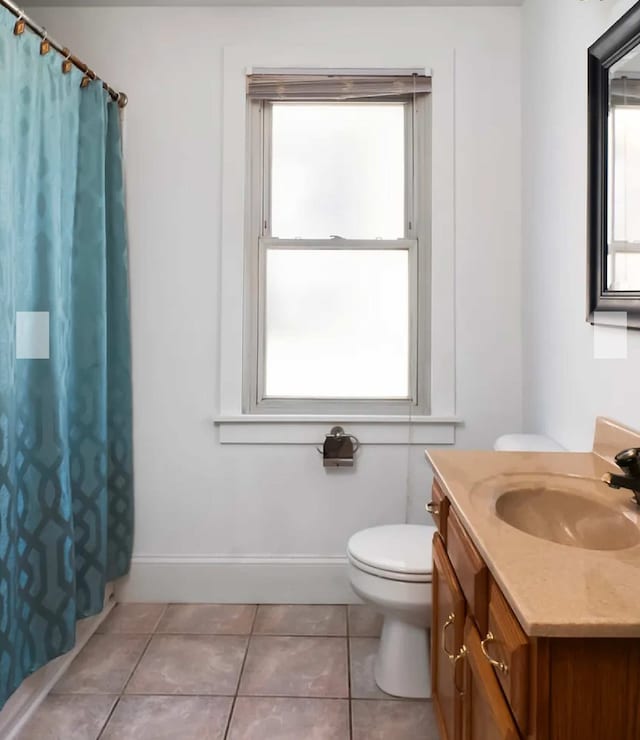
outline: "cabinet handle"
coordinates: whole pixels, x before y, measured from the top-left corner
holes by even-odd
[[[462,689],[459,688],[457,682],[457,666],[454,670],[453,681],[455,690],[457,691],[458,695],[462,697],[465,693],[464,688]],[[454,664],[457,664],[458,660],[465,659],[468,651],[465,645],[463,645],[460,650],[459,654],[454,658]]]
[[[438,504],[432,501],[427,504],[426,504],[425,508],[428,513],[435,516],[438,516],[440,512],[440,508]]]
[[[463,644],[457,655],[448,652],[446,648],[446,632],[447,628],[455,623],[455,613],[450,613],[442,628],[442,647],[443,651],[447,657],[454,665],[454,678],[453,676],[454,687],[459,696],[464,696],[464,689],[459,689],[457,682],[457,665],[458,661],[465,658],[468,652],[466,646]]]
[[[448,651],[446,647],[446,635],[447,629],[455,623],[455,613],[450,613],[447,618],[442,628],[441,642],[443,651],[450,661],[455,662],[456,660],[456,656]]]
[[[499,660],[494,659],[489,656],[487,649],[487,644],[495,641],[495,638],[492,632],[488,632],[486,638],[481,641],[481,649],[484,656],[491,665],[504,674],[508,674],[508,668],[507,664]]]
[[[442,628],[442,650],[451,662],[455,663],[466,655],[467,651],[466,647],[463,645],[461,649],[457,655],[449,652],[446,647],[446,630],[455,623],[455,613],[450,613]]]

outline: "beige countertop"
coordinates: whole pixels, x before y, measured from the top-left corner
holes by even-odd
[[[554,637],[640,637],[640,545],[620,550],[590,550],[558,544],[529,535],[500,520],[493,509],[495,498],[491,493],[491,479],[503,475],[553,474],[585,477],[571,480],[571,486],[579,488],[581,494],[622,511],[636,525],[640,528],[640,508],[631,499],[631,492],[611,489],[593,479],[617,468],[606,458],[597,429],[594,447],[599,453],[539,453],[427,450],[426,455],[453,506],[528,635]],[[638,438],[626,440],[629,446],[638,446]],[[599,424],[610,424],[605,420],[598,420]]]

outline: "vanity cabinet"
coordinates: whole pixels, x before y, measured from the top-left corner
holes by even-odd
[[[433,542],[432,688],[434,708],[442,740],[640,740],[640,638],[532,637],[526,634],[461,521],[436,479],[431,506],[438,529]]]
[[[500,683],[487,656],[493,633],[489,632],[490,592],[493,596],[491,624],[501,639],[508,636],[505,644],[517,646],[513,654],[518,655],[520,636],[514,640],[510,628],[515,620],[503,598],[499,600],[494,586],[490,590],[488,569],[436,481],[430,506],[438,530],[433,539],[432,624],[432,689],[435,709],[442,740],[519,740],[519,734]],[[515,679],[519,690],[510,692],[514,677],[510,675],[506,684],[509,694],[513,693],[517,703],[521,701],[520,690],[526,682]],[[516,671],[518,675],[524,667],[521,660],[516,660]]]

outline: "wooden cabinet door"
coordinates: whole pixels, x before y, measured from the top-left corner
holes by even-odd
[[[494,660],[494,671],[516,722],[522,734],[526,736],[528,728],[529,694],[529,642],[518,621],[496,583],[492,579],[490,585],[488,625],[490,629],[485,639],[485,654]]]
[[[440,730],[441,740],[460,740],[461,736],[462,705],[460,692],[457,687],[462,686],[463,672],[461,661],[453,659],[461,652],[464,630],[465,603],[462,591],[456,578],[455,573],[446,553],[442,538],[437,532],[433,539],[432,622],[432,690],[434,707]]]
[[[482,651],[480,635],[474,623],[468,618],[465,626],[464,641],[466,650],[464,658],[465,670],[463,719],[463,740],[519,740],[519,734],[493,669]]]

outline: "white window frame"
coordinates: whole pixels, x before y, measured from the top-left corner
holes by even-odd
[[[271,208],[271,130],[273,101],[248,101],[247,180],[248,185],[245,276],[244,315],[243,410],[250,414],[321,414],[325,413],[356,414],[398,414],[426,415],[429,407],[428,369],[429,363],[428,311],[430,247],[429,241],[430,201],[430,95],[422,94],[393,99],[405,105],[405,236],[394,240],[366,239],[285,239],[272,237],[270,220]],[[267,397],[264,391],[265,369],[265,278],[266,250],[271,249],[302,249],[306,248],[326,250],[391,249],[407,250],[409,257],[409,395],[406,399],[376,398],[281,398]],[[359,103],[346,101],[350,105]]]
[[[342,47],[285,45],[273,43],[227,46],[223,53],[223,80],[221,131],[221,207],[219,271],[217,277],[218,295],[217,390],[213,414],[220,444],[317,444],[335,422],[345,426],[365,444],[454,444],[456,425],[462,422],[456,414],[455,329],[455,200],[456,184],[455,145],[455,48],[445,38],[433,40],[426,52],[410,48],[375,47],[364,37]],[[248,288],[245,281],[247,112],[246,75],[257,69],[284,69],[293,67],[312,70],[329,68],[358,69],[400,68],[417,69],[432,76],[432,108],[431,245],[429,326],[419,329],[428,331],[430,337],[429,414],[360,414],[334,413],[312,414],[251,414],[243,410],[243,294]],[[212,247],[216,244],[214,224]]]

